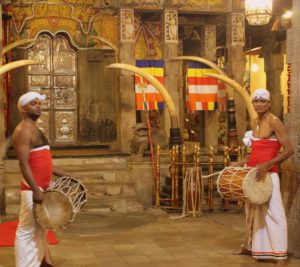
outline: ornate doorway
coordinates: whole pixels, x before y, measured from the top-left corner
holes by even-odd
[[[28,91],[36,91],[47,96],[43,106],[43,111],[42,115],[37,122],[39,127],[46,136],[52,145],[62,145],[77,144],[77,63],[76,52],[69,44],[67,38],[63,35],[57,35],[53,37],[46,34],[40,34],[33,47],[28,49],[28,58],[37,60],[42,65],[30,65],[28,71]]]

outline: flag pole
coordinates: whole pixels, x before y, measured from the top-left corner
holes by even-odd
[[[153,187],[155,188],[155,183],[157,178],[156,176],[156,172],[154,154],[153,143],[151,127],[149,115],[149,110],[147,106],[146,96],[145,93],[145,89],[147,85],[146,83],[143,83],[143,79],[141,76],[141,85],[140,87],[142,92],[143,98],[143,104],[146,117],[146,121],[148,130],[148,135],[150,150],[151,159],[152,167],[152,172],[154,179]],[[152,200],[154,203],[155,197],[155,190],[152,190],[153,194]]]

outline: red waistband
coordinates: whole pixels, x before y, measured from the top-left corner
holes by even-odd
[[[251,153],[249,157],[247,165],[250,167],[255,167],[256,165],[264,163],[276,157],[281,147],[280,143],[276,140],[253,140],[252,142],[251,149]],[[268,171],[273,172],[278,172],[278,165],[275,165]]]
[[[52,160],[51,153],[48,149],[44,149],[44,150],[30,152],[29,157],[29,164],[32,171],[33,176],[38,186],[44,189],[48,188],[49,185],[51,180],[52,172]],[[21,190],[31,190],[31,188],[27,186],[21,180]]]

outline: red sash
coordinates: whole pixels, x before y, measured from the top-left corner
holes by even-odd
[[[38,186],[44,189],[48,188],[51,179],[52,173],[52,159],[50,151],[51,150],[45,149],[38,151],[31,151],[29,155],[29,164],[31,168],[33,176]],[[27,186],[21,180],[21,190],[31,190],[31,188]]]
[[[262,140],[252,140],[251,151],[250,157],[249,157],[247,165],[251,167],[255,167],[256,165],[264,163],[267,161],[271,160],[276,157],[281,147],[280,143],[276,140],[271,140],[265,139],[267,140],[260,139]],[[272,172],[278,172],[278,165],[274,165],[269,171]]]

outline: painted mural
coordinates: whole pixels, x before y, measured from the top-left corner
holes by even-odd
[[[162,0],[121,0],[123,1],[118,1],[123,7],[125,6],[129,7],[152,8],[161,8],[159,7],[163,6],[164,1]]]
[[[218,10],[222,11],[226,9],[226,1],[224,0],[171,0],[171,6],[173,7],[177,7],[183,9],[190,9],[206,11],[218,11]]]
[[[137,15],[135,18],[135,40],[134,44],[135,58],[138,59],[162,59],[162,49],[161,45],[162,33],[161,22],[141,22],[141,20]]]
[[[55,3],[72,4],[94,4],[95,0],[16,0],[15,3],[16,4],[21,5],[19,4],[24,4],[41,3]]]
[[[63,32],[69,35],[70,38],[73,45],[78,48],[105,48],[105,44],[92,38],[92,36],[99,36],[115,45],[118,43],[118,16],[106,13],[99,9],[95,9],[93,5],[83,4],[84,5],[56,4],[52,2],[50,3],[39,3],[26,6],[12,6],[9,8],[9,12],[12,17],[13,25],[12,29],[14,38],[16,40],[28,38],[36,38],[40,32],[48,32],[54,35],[59,32]],[[77,2],[82,2],[78,0]]]
[[[16,0],[15,4],[23,5],[35,3],[47,3],[49,4],[54,3],[74,5],[93,5],[94,7],[101,8],[109,7],[112,8],[124,8],[147,9],[161,9],[171,7],[179,8],[183,10],[188,9],[192,9],[202,11],[224,11],[226,8],[226,2],[229,1],[221,0],[168,0],[170,1],[164,0],[97,0],[99,1],[91,0],[30,0]]]

